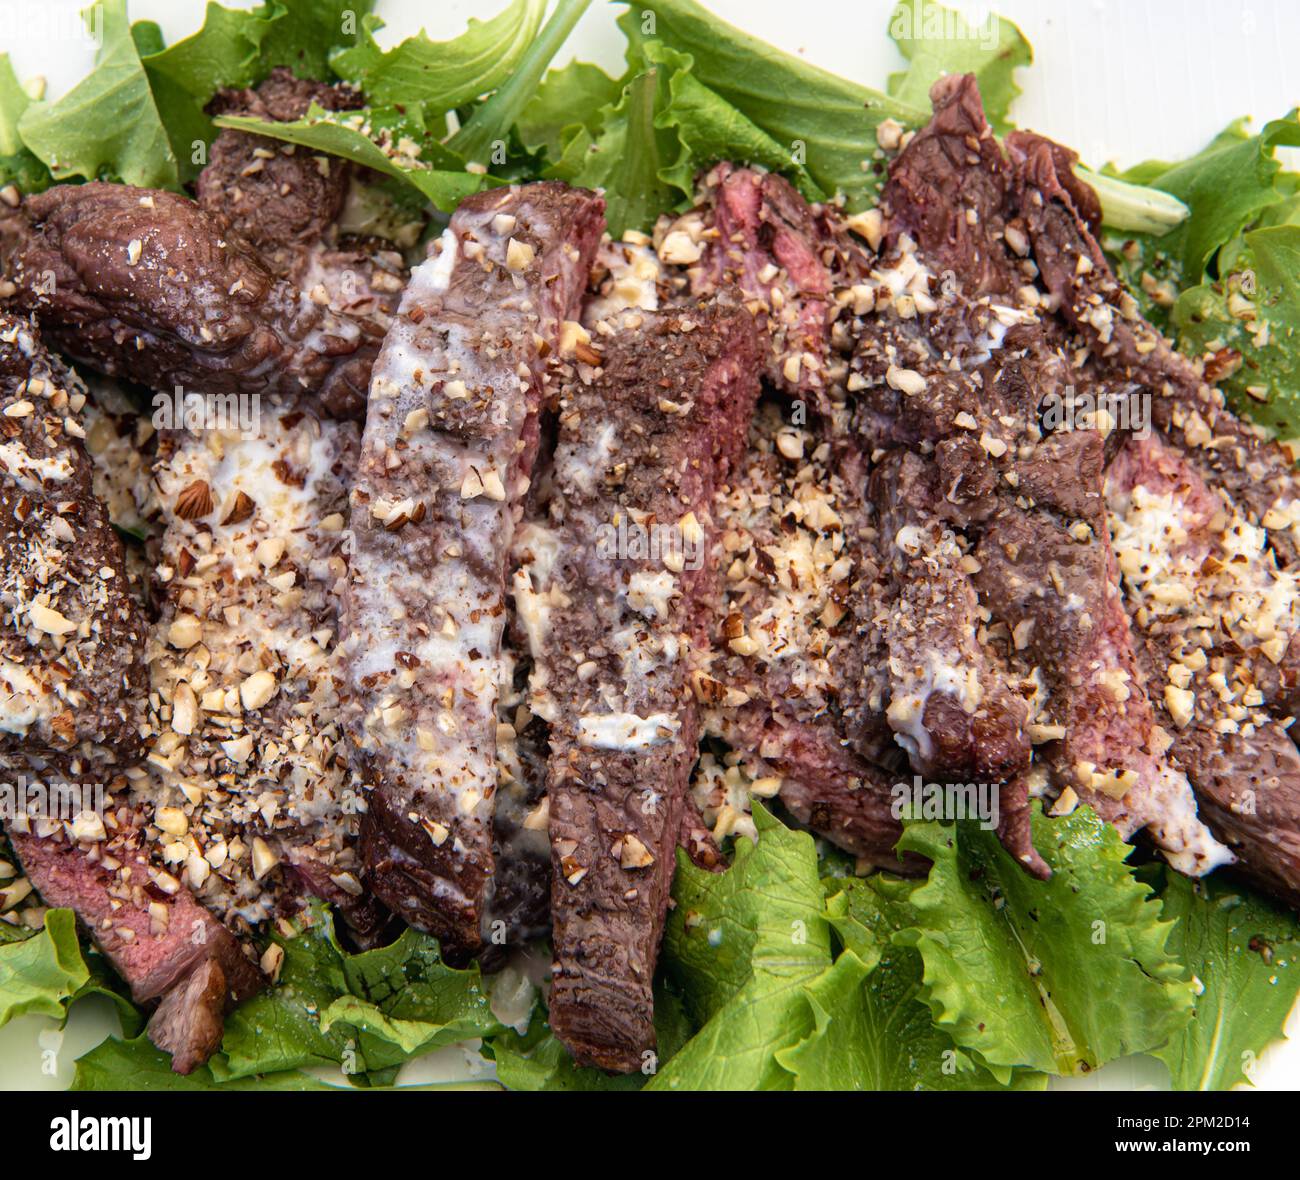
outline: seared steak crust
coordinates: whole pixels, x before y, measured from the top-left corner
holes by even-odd
[[[360,462],[352,496],[353,550],[343,608],[346,719],[356,745],[356,764],[372,791],[363,830],[364,856],[376,894],[411,925],[438,934],[450,950],[472,951],[480,945],[485,890],[492,872],[492,817],[497,778],[495,760],[498,694],[506,670],[501,658],[506,563],[536,454],[539,410],[549,397],[551,361],[559,352],[562,324],[574,320],[602,223],[603,201],[591,192],[545,183],[493,190],[462,201],[440,243],[440,253],[415,270],[374,372]]]
[[[697,755],[699,722],[689,667],[693,652],[703,651],[717,568],[712,497],[740,449],[758,388],[759,342],[749,313],[701,306],[666,313],[626,312],[593,347],[597,355],[562,392],[551,511],[551,550],[519,573],[515,600],[531,619],[535,663],[531,708],[551,723],[548,791],[553,872],[553,966],[550,1025],[580,1063],[625,1072],[640,1068],[654,1045],[652,981],[673,872],[688,777]]]
[[[170,394],[176,385],[209,395],[314,392],[331,413],[353,417],[359,412],[382,327],[329,308],[328,294],[318,298],[273,275],[247,245],[229,231],[224,221],[177,194],[95,182],[55,187],[30,197],[0,221],[0,264],[16,290],[10,302],[25,312],[38,312],[47,338],[71,357],[107,372]]]
[[[195,190],[200,207],[223,217],[232,229],[259,251],[273,271],[284,274],[285,267],[277,260],[323,238],[342,210],[352,172],[351,163],[269,138],[224,128],[212,143],[208,163],[199,176]],[[255,89],[220,90],[207,108],[210,115],[234,115],[288,123],[303,118],[313,104],[331,112],[362,107],[364,96],[344,84],[332,85],[296,78],[288,68],[278,67]]]

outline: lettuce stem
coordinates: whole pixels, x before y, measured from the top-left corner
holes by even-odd
[[[559,0],[554,11],[510,78],[476,110],[463,127],[452,138],[446,145],[468,162],[489,164],[493,142],[503,141],[536,91],[549,64],[590,4],[591,0]]]
[[[1077,165],[1074,170],[1076,175],[1095,190],[1102,206],[1104,224],[1111,229],[1127,232],[1136,232],[1160,236],[1172,230],[1189,216],[1190,210],[1181,200],[1157,189],[1128,183]]]

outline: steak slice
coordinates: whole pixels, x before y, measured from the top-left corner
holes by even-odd
[[[213,423],[205,430],[164,432],[154,479],[164,530],[159,557],[160,614],[148,647],[152,742],[149,779],[141,786],[165,859],[204,903],[235,927],[259,926],[311,894],[336,903],[359,942],[373,937],[385,915],[366,891],[357,842],[362,793],[351,772],[339,713],[338,592],[346,573],[343,525],[360,442],[357,424],[322,418],[311,397],[262,401],[252,429]],[[227,855],[242,844],[252,855]]]
[[[962,285],[963,294],[971,300],[988,295],[1012,297],[1022,282],[1009,264],[1005,235],[1008,165],[986,120],[975,76],[954,74],[941,77],[929,91],[934,114],[928,124],[917,132],[890,167],[889,179],[881,194],[881,204],[888,220],[887,245],[892,250],[905,234],[918,245],[934,273],[950,272]]]
[[[551,724],[547,785],[553,870],[553,964],[550,1025],[579,1063],[625,1073],[637,1069],[654,1046],[652,981],[670,889],[689,776],[697,756],[700,717],[691,690],[691,654],[703,651],[716,593],[714,494],[742,448],[757,389],[761,345],[747,311],[706,306],[663,313],[626,312],[597,343],[599,364],[583,366],[562,392],[550,508],[551,538],[516,577],[516,601],[529,629],[535,663],[530,706]]]
[[[1031,754],[1026,728],[1029,718],[1028,703],[1008,689],[1009,670],[980,638],[979,600],[970,575],[976,564],[955,532],[941,522],[937,502],[942,498],[935,469],[913,452],[893,451],[882,460],[872,475],[872,492],[879,509],[881,551],[894,591],[886,631],[889,658],[890,700],[886,715],[897,739],[919,773],[957,780],[998,782],[1027,768]]]
[[[1090,805],[1127,839],[1143,828],[1176,869],[1198,876],[1225,862],[1227,853],[1197,818],[1195,800],[1185,775],[1166,758],[1167,740],[1156,722],[1120,593],[1101,496],[1102,439],[1095,430],[1050,436],[1021,467],[1020,487],[1032,508],[1000,512],[990,523],[975,554],[981,568],[977,578],[992,611],[1007,623],[1015,640],[1041,668],[1048,685],[1055,728],[1040,735],[1051,740],[1048,752],[1057,786]]]
[[[764,378],[793,398],[810,398],[826,409],[829,388],[830,330],[835,286],[847,283],[844,276],[866,268],[867,255],[825,206],[809,206],[785,179],[777,175],[720,162],[700,179],[699,207],[667,227],[658,250],[663,261],[687,263],[692,293],[701,298],[728,291],[747,306],[766,333],[770,346],[764,362]]]
[[[48,340],[73,358],[106,372],[170,394],[176,386],[209,394],[316,394],[331,413],[345,417],[359,414],[382,329],[370,321],[330,309],[328,292],[316,295],[272,274],[258,257],[218,218],[178,194],[107,183],[56,186],[30,197],[0,220],[0,265],[13,288],[10,306],[39,314]]]
[[[931,541],[928,568],[947,569],[945,585],[892,565],[897,599],[917,616],[894,615],[890,653],[904,652],[903,671],[925,670],[937,646],[983,660],[1000,692],[1029,697],[1024,737],[1005,767],[982,767],[1002,782],[1003,837],[1030,871],[1046,871],[1027,840],[1028,740],[1040,743],[1055,788],[1090,801],[1128,836],[1145,827],[1177,865],[1202,872],[1227,855],[1196,817],[1191,788],[1160,746],[1104,529],[1101,486],[1104,453],[1124,441],[1109,417],[1069,420],[1047,413],[1087,396],[1100,406],[1124,393],[1123,383],[1077,354],[1035,285],[1027,231],[1015,221],[1014,176],[986,124],[973,78],[944,78],[931,90],[936,115],[894,161],[882,203],[888,214],[885,255],[871,277],[871,297],[854,301],[847,334],[856,338],[847,384],[855,394],[854,421],[875,448],[901,448],[880,460],[873,482],[882,495],[881,549],[909,525]],[[900,308],[895,289],[942,270],[945,279],[925,302],[920,287]],[[890,711],[909,714],[903,685],[894,684]]]
[[[1290,672],[1293,667],[1298,603],[1294,572],[1278,570],[1264,530],[1249,523],[1249,515],[1218,490],[1209,487],[1189,458],[1156,437],[1130,440],[1108,471],[1107,498],[1128,610],[1145,637],[1144,655],[1159,698],[1161,720],[1172,740],[1171,753],[1192,780],[1208,824],[1239,858],[1238,870],[1294,904],[1300,899],[1300,761],[1287,731],[1294,715]]]
[[[230,228],[256,249],[275,274],[292,270],[294,255],[322,239],[342,213],[353,169],[348,161],[269,138],[224,128],[210,145],[209,160],[195,183],[199,207],[224,219]],[[206,110],[212,116],[233,115],[287,123],[303,118],[313,105],[328,111],[352,110],[365,105],[361,93],[343,83],[333,85],[297,78],[289,68],[278,67],[255,89],[225,89],[218,91]]]
[[[1211,486],[1223,489],[1255,525],[1266,525],[1281,566],[1295,565],[1298,555],[1296,520],[1300,517],[1300,482],[1285,451],[1262,431],[1230,412],[1220,391],[1208,384],[1203,373],[1142,318],[1135,301],[1119,284],[1096,238],[1088,191],[1070,172],[1074,154],[1041,136],[1018,132],[1008,137],[1007,146],[1016,171],[1016,199],[1042,280],[1061,312],[1109,371],[1150,391],[1152,420],[1169,443],[1183,452]]]
[[[123,807],[115,810],[89,839],[76,841],[73,830],[38,820],[28,825],[25,817],[9,826],[8,834],[25,872],[48,906],[72,908],[140,1005],[162,1000],[147,1029],[155,1044],[173,1055],[173,1069],[184,1074],[205,1061],[220,1043],[224,1013],[259,990],[265,980],[234,938],[171,874],[150,865],[143,848],[143,817]]]
[[[548,398],[549,360],[559,353],[563,324],[574,321],[602,224],[602,198],[559,183],[493,189],[462,201],[440,243],[440,252],[415,270],[374,372],[351,513],[354,547],[344,598],[345,711],[356,747],[356,768],[371,788],[363,830],[364,856],[376,894],[411,925],[438,935],[451,952],[472,952],[480,945],[485,890],[491,877],[496,735],[507,559],[537,450],[539,411]]]
[[[148,628],[118,536],[113,531],[104,505],[94,496],[92,462],[83,445],[87,391],[80,379],[45,350],[32,323],[8,315],[0,317],[0,589],[0,758],[17,766],[35,758],[77,778],[103,777],[103,766],[137,756],[148,680],[140,657]]]

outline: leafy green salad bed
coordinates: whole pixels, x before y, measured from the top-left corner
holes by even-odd
[[[1161,1058],[1175,1088],[1216,1090],[1249,1080],[1259,1054],[1280,1032],[1300,986],[1296,916],[1244,887],[1215,878],[1197,884],[1137,854],[1089,811],[1034,821],[1036,844],[1054,871],[1047,883],[1025,877],[993,837],[972,824],[909,823],[901,846],[934,862],[927,880],[855,876],[843,857],[755,805],[759,841],[738,840],[731,869],[717,876],[679,863],[657,987],[658,1055],[639,1076],[616,1078],[574,1067],[536,1007],[524,1033],[493,1016],[488,979],[443,963],[435,940],[411,931],[383,949],[352,955],[339,945],[327,910],[313,906],[286,937],[280,982],[230,1015],[221,1052],[195,1074],[180,1078],[141,1033],[143,1020],[65,910],[47,911],[41,931],[0,922],[0,1025],[29,1012],[59,1019],[88,994],[114,998],[124,1032],[79,1059],[75,1088],[313,1088],[392,1085],[402,1064],[447,1044],[478,1043],[504,1085],[520,1089],[1032,1089],[1136,1052]],[[550,177],[606,190],[611,233],[649,229],[660,214],[688,206],[699,169],[726,158],[784,172],[808,198],[870,208],[888,163],[876,132],[885,119],[913,129],[928,119],[927,88],[941,72],[975,72],[994,129],[1008,131],[1017,70],[1033,52],[1016,26],[999,20],[992,36],[962,35],[961,19],[926,0],[903,0],[888,26],[907,64],[880,92],[821,71],[723,24],[691,0],[643,0],[618,18],[627,39],[626,73],[615,79],[590,63],[548,67],[590,0],[518,0],[448,43],[417,35],[386,51],[374,37],[381,23],[364,0],[273,0],[252,11],[208,5],[201,31],[168,47],[154,23],[130,22],[124,0],[102,0],[86,13],[103,35],[94,71],[63,98],[47,103],[22,84],[0,54],[0,182],[30,193],[57,182],[98,178],[181,191],[196,177],[219,126],[244,128],[367,165],[376,206],[416,222],[486,185]],[[1238,410],[1290,437],[1300,434],[1300,175],[1284,170],[1274,151],[1300,143],[1295,111],[1255,132],[1236,122],[1189,160],[1091,172],[1105,204],[1108,252],[1146,314],[1191,355],[1215,354],[1216,376]],[[255,85],[279,64],[311,78],[348,80],[365,92],[367,107],[278,124],[203,114],[218,87]]]

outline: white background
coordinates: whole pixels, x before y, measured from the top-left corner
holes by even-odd
[[[1024,92],[1011,111],[1014,121],[1072,145],[1093,166],[1109,160],[1125,166],[1150,157],[1175,159],[1195,151],[1231,120],[1245,114],[1263,122],[1300,104],[1300,75],[1293,61],[1300,48],[1300,2],[1288,0],[999,0],[991,7],[1020,24],[1035,49],[1035,64],[1018,77]],[[886,76],[904,64],[885,32],[894,0],[704,0],[713,11],[745,30],[864,84],[883,87]],[[45,76],[50,97],[57,97],[90,69],[94,46],[68,35],[87,0],[0,0],[0,51],[10,51],[20,77]],[[0,1090],[66,1086],[75,1057],[95,1043],[113,1023],[106,1007],[84,1006],[74,1016],[58,1050],[58,1074],[49,1078],[40,1072],[40,1048],[53,1046],[54,1021],[23,1017],[0,1031]],[[377,10],[388,23],[379,40],[389,44],[424,27],[435,40],[455,36],[470,16],[489,17],[507,0],[378,0]],[[623,41],[613,22],[621,8],[596,0],[555,64],[577,55],[618,71]],[[170,42],[195,30],[202,24],[203,0],[129,0],[132,18],[158,20]],[[1260,1064],[1255,1080],[1263,1088],[1300,1089],[1300,1012],[1293,1012],[1289,1028],[1298,1039],[1273,1048]],[[1091,1077],[1053,1086],[1127,1088],[1161,1085],[1164,1068],[1148,1058],[1117,1062]],[[946,2],[977,17],[989,9],[965,0]],[[456,1068],[455,1050],[443,1053],[442,1067]],[[230,7],[254,7],[258,0],[223,0]]]

